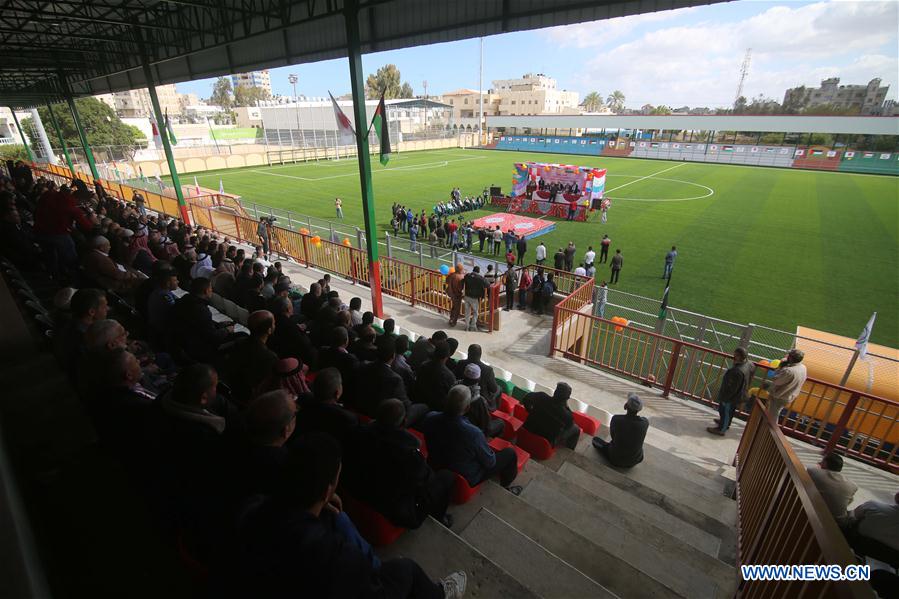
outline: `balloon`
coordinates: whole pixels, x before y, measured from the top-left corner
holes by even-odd
[[[312,237],[311,241],[315,247],[319,247],[321,244],[321,238],[317,235],[313,237]]]
[[[309,235],[310,233],[309,229],[307,228],[301,228],[298,232],[302,235]]]
[[[349,238],[347,237],[346,237],[342,240],[342,244],[347,247],[351,247],[351,242]]]
[[[760,362],[759,360],[759,365],[763,367],[770,367],[771,363],[767,360],[761,360]]]
[[[777,359],[774,360],[770,362],[770,367],[773,369],[779,368],[781,361]]]
[[[444,264],[440,266],[439,271],[442,275],[446,276],[449,272],[449,268],[448,265]]]

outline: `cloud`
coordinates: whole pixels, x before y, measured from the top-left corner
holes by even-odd
[[[649,23],[656,23],[668,21],[675,19],[695,11],[696,7],[688,7],[678,9],[640,14],[626,17],[622,17],[549,28],[541,31],[547,40],[560,47],[570,47],[585,48],[603,46],[608,46],[611,41],[617,40],[626,36],[642,25]]]
[[[587,62],[578,87],[622,90],[628,98],[627,105],[635,107],[645,103],[700,106],[719,106],[732,104],[740,74],[740,66],[746,48],[752,48],[752,62],[743,92],[748,98],[760,94],[781,100],[786,88],[802,84],[817,86],[822,78],[839,75],[847,83],[865,83],[872,78],[880,77],[891,86],[890,96],[895,98],[898,68],[896,50],[899,3],[891,2],[837,2],[831,1],[799,6],[779,5],[738,22],[702,22],[663,28],[648,32],[596,55]]]

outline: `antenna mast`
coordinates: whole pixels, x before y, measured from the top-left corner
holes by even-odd
[[[748,75],[751,59],[752,48],[747,48],[740,70],[740,77],[734,102],[735,107],[739,99],[743,94],[744,83]]]

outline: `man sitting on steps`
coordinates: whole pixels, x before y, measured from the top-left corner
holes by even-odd
[[[629,393],[624,407],[626,414],[613,416],[610,423],[611,442],[608,442],[599,437],[594,437],[592,443],[595,448],[600,451],[613,466],[624,468],[630,468],[643,461],[643,444],[649,424],[648,419],[637,415],[644,405],[637,394]]]

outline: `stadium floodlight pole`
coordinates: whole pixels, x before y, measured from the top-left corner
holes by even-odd
[[[482,131],[484,117],[483,106],[483,49],[484,45],[483,42],[483,36],[480,39],[480,56],[479,79],[479,95],[480,111],[478,127],[478,145],[483,144],[483,129]]]
[[[33,163],[35,162],[35,157],[26,139],[25,134],[15,113],[15,109],[10,105],[9,109],[12,113],[14,122],[20,134],[21,139],[29,158],[29,161]]]
[[[62,148],[63,153],[70,170],[74,176],[75,171],[74,164],[69,153],[60,127],[54,111],[52,107],[52,103],[48,101],[47,105],[49,116]]]
[[[187,224],[191,224],[190,215],[187,207],[177,171],[171,146],[167,124],[161,108],[155,87],[156,83],[144,45],[142,33],[138,27],[133,27],[133,33],[139,47],[145,80],[153,111],[166,157],[182,220]]]
[[[300,126],[300,115],[299,98],[297,92],[298,75],[294,74],[289,74],[288,79],[289,83],[293,86],[294,95],[295,111],[297,123],[297,128],[300,132],[302,137],[304,153],[304,160],[305,158],[305,152],[306,144],[304,132]]]
[[[372,173],[369,149],[368,130],[369,125],[366,109],[361,54],[360,35],[358,17],[358,0],[347,0],[344,9],[348,55],[350,71],[354,118],[356,125],[356,142],[364,220],[366,246],[369,265],[369,279],[372,301],[372,312],[379,317],[383,317],[379,260],[378,255],[378,239],[375,216],[374,194],[372,186]]]

